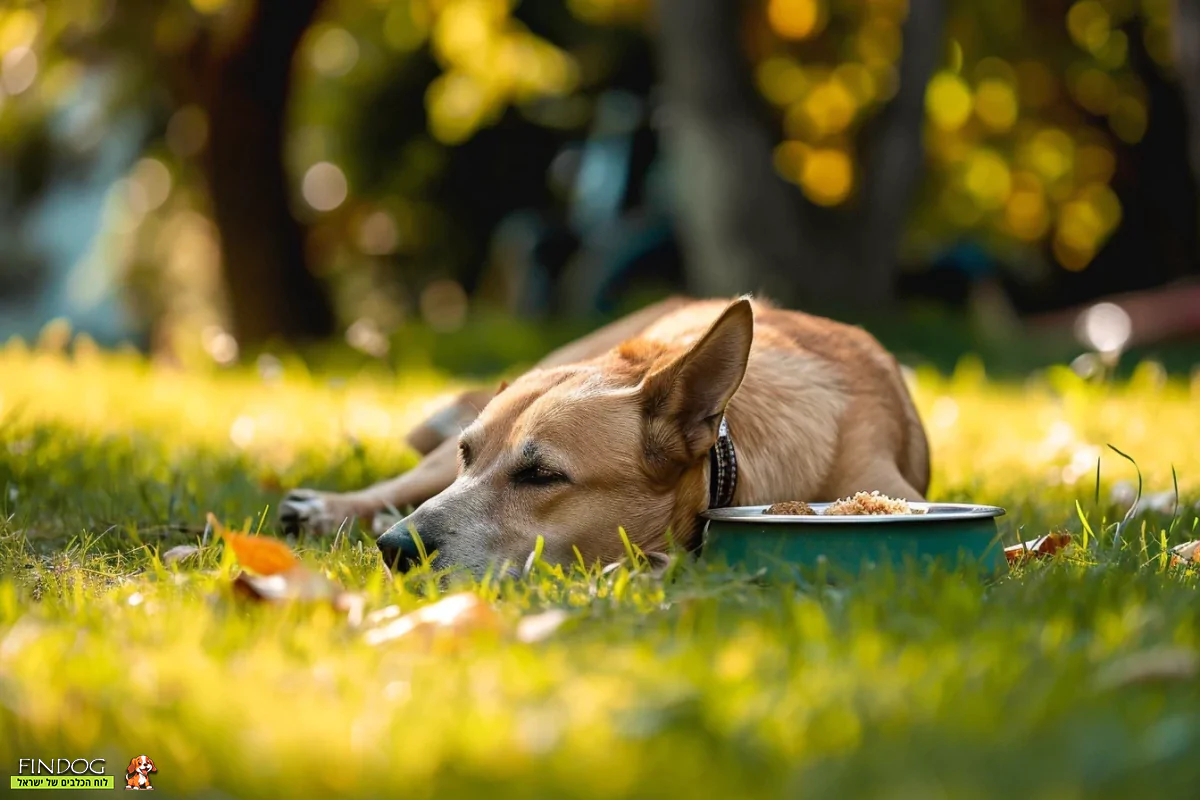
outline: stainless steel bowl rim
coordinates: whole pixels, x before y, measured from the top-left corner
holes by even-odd
[[[769,515],[762,512],[770,506],[741,506],[707,510],[701,516],[709,520],[727,522],[823,525],[833,524],[850,525],[872,525],[882,523],[933,523],[944,521],[993,518],[1005,515],[1006,509],[995,506],[974,504],[910,502],[909,507],[927,512],[919,515],[855,515],[845,516],[803,515]],[[821,512],[833,503],[808,503],[814,511]]]

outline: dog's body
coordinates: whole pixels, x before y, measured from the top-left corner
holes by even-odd
[[[858,328],[755,301],[695,301],[676,298],[642,310],[556,352],[498,393],[469,393],[460,398],[449,418],[466,428],[460,438],[427,422],[409,438],[427,457],[411,472],[360,492],[339,495],[302,491],[290,493],[280,510],[285,522],[334,525],[349,517],[371,518],[390,507],[420,506],[403,524],[380,538],[380,547],[389,562],[404,551],[405,528],[415,527],[428,550],[477,573],[495,561],[523,562],[541,533],[547,560],[616,560],[623,552],[618,526],[646,551],[663,549],[669,533],[676,542],[695,545],[700,513],[708,507],[709,454],[723,415],[737,450],[737,480],[732,505],[756,505],[788,500],[826,501],[864,490],[921,501],[930,481],[926,436],[895,359],[870,335]]]

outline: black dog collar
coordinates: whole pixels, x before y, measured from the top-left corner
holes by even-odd
[[[729,507],[732,503],[738,476],[736,454],[727,422],[724,415],[719,425],[718,437],[709,454],[710,464],[709,485],[709,508]]]

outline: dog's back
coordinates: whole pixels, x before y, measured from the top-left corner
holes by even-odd
[[[927,437],[897,361],[873,336],[861,328],[754,300],[754,339],[745,377],[727,412],[737,440],[748,440],[758,457],[744,466],[751,474],[752,496],[737,496],[737,503],[754,504],[787,492],[810,500],[831,499],[846,486],[847,475],[871,471],[864,462],[884,459],[893,462],[908,485],[922,496],[929,490],[930,470]],[[649,325],[622,349],[661,348],[671,352],[684,349],[700,337],[729,304],[726,300],[685,301]]]

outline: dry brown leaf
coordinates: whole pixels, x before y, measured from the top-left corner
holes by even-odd
[[[1183,566],[1195,564],[1200,564],[1200,540],[1195,540],[1172,547],[1170,551],[1170,564],[1173,566]]]
[[[323,574],[306,567],[284,543],[270,538],[230,532],[210,513],[207,518],[216,536],[222,537],[233,550],[243,571],[239,572],[232,584],[234,594],[242,599],[275,603],[328,603],[336,610],[346,614],[350,624],[356,626],[362,623],[365,600],[361,595],[346,591],[340,584]]]
[[[297,566],[300,562],[288,547],[280,541],[262,536],[254,536],[228,531],[210,511],[207,518],[216,536],[223,538],[234,551],[240,566],[263,576],[268,576],[282,573]]]
[[[348,622],[354,627],[362,623],[365,600],[361,595],[347,591],[336,582],[322,574],[300,564],[283,572],[264,576],[241,571],[232,584],[235,594],[242,599],[274,603],[329,603],[335,610],[346,614]]]
[[[438,633],[462,634],[480,630],[499,630],[502,624],[500,617],[488,604],[472,593],[459,593],[448,597],[404,615],[391,619],[381,626],[367,631],[363,638],[370,645],[378,645],[414,636],[420,637],[427,646]]]
[[[1067,548],[1072,543],[1072,535],[1065,532],[1051,533],[1034,540],[1030,540],[1004,549],[1004,553],[1010,564],[1020,563],[1030,559],[1049,557]]]
[[[193,545],[180,545],[170,549],[161,555],[161,560],[164,565],[168,565],[173,564],[200,553],[200,548]]]

